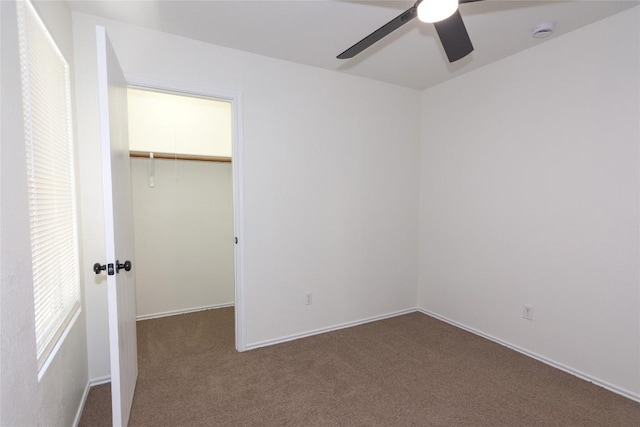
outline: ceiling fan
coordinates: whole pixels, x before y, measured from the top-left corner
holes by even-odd
[[[338,59],[347,59],[355,56],[416,17],[423,22],[433,23],[445,52],[450,62],[456,61],[464,57],[473,51],[473,46],[461,16],[458,10],[458,4],[475,2],[481,0],[418,0],[412,7],[361,40],[337,56]]]

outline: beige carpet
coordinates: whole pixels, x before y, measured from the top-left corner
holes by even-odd
[[[129,426],[640,426],[640,404],[555,369],[494,343],[419,313],[411,314],[243,353],[234,350],[233,309],[220,309],[138,322],[139,360],[139,377]],[[79,425],[96,427],[111,425],[109,385],[92,387]]]

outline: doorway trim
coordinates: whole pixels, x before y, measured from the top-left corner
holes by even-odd
[[[234,245],[235,311],[235,346],[237,351],[242,352],[246,350],[244,321],[245,317],[244,274],[244,233],[244,188],[243,184],[244,170],[243,162],[242,111],[242,97],[240,93],[231,93],[223,91],[178,83],[153,80],[126,75],[126,80],[129,87],[140,89],[230,102],[232,107],[232,169],[233,203],[234,235],[237,240]]]

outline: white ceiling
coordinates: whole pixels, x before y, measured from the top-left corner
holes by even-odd
[[[531,28],[542,22],[553,22],[557,29],[551,39],[639,4],[640,0],[625,1],[611,0],[604,1],[588,0],[559,1],[489,0],[460,5],[460,10],[475,48],[475,52],[455,63],[449,65],[432,25],[415,19],[351,60],[337,60],[336,55],[412,6],[414,2],[401,0],[393,1],[300,0],[279,1],[265,0],[204,1],[131,0],[76,0],[68,2],[73,10],[257,54],[346,73],[416,89],[423,89],[546,41],[531,37]]]

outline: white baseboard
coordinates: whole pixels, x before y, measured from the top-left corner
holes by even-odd
[[[77,427],[78,426],[84,409],[89,392],[90,386],[90,382],[87,382],[77,411],[74,419],[73,426],[73,427]]]
[[[620,395],[635,401],[640,402],[640,395],[616,386],[558,362],[493,336],[463,324],[422,308],[417,308],[417,311],[429,316],[445,322],[462,329],[511,349],[558,369],[568,373]]]
[[[111,382],[111,378],[110,375],[106,375],[108,376],[105,376],[89,380],[89,386],[90,388],[96,386],[104,384]]]
[[[327,327],[290,335],[274,339],[261,341],[246,345],[245,349],[250,350],[282,343],[329,332],[347,328],[385,319],[398,316],[416,312],[417,308],[413,308],[407,309],[367,318],[359,320],[335,325]]]
[[[171,316],[191,313],[206,310],[233,307],[235,303],[232,302],[228,303],[204,306],[186,309],[169,311],[165,312],[140,315],[136,317],[137,322],[138,321]]]
[[[91,386],[92,387],[98,385],[104,384],[110,382],[111,380],[110,376],[103,377],[91,380],[88,381],[85,387],[81,401],[72,425],[76,427],[78,426],[86,403]]]

